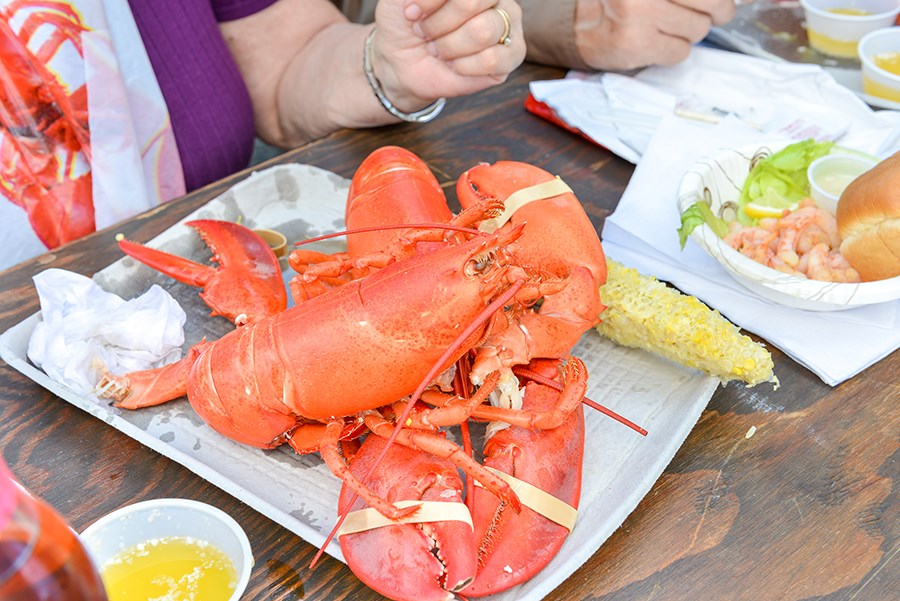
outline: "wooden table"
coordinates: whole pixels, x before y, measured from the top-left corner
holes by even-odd
[[[849,381],[833,388],[771,346],[781,387],[728,385],[717,389],[701,419],[655,486],[607,543],[548,597],[554,599],[644,600],[648,599],[787,600],[814,599],[868,601],[890,599],[900,590],[897,470],[900,353],[896,352]],[[289,531],[180,466],[57,397],[4,364],[0,368],[0,444],[3,456],[26,487],[52,503],[79,531],[104,514],[131,502],[171,496],[202,500],[224,509],[246,527],[257,560],[245,600],[379,599],[342,564],[326,556],[314,572],[306,569],[316,549]],[[403,145],[425,158],[452,198],[455,177],[476,162],[515,158],[563,175],[584,204],[599,232],[628,182],[633,166],[608,152],[527,113],[522,107],[529,81],[563,76],[560,70],[526,65],[513,74],[507,84],[463,100],[450,101],[444,114],[432,124],[387,127],[368,131],[342,131],[269,161],[310,163],[349,178],[368,152],[384,144]],[[102,231],[0,274],[0,332],[39,310],[31,276],[47,267],[58,267],[90,275],[121,257],[112,237],[120,231],[133,240],[146,241],[249,174],[245,171],[106,231]]]

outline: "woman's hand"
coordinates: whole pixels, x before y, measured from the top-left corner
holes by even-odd
[[[398,122],[377,99],[362,68],[365,41],[373,26],[350,24],[329,0],[279,0],[266,9],[242,19],[223,23],[219,26],[248,88],[256,121],[257,134],[268,143],[288,149],[343,127],[368,127]],[[465,95],[501,82],[523,61],[525,52],[520,9],[514,0],[379,0],[376,13],[376,30],[369,59],[385,96],[401,112],[419,111],[439,98]],[[509,17],[509,31],[503,14]]]
[[[521,22],[521,10],[514,0],[387,0],[379,0],[375,16],[376,32],[372,48],[372,63],[375,74],[381,83],[387,98],[398,108],[405,111],[419,110],[439,97],[452,97],[472,93],[502,82],[525,58],[525,45]]]

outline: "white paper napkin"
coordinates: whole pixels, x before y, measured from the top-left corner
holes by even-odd
[[[682,174],[697,160],[722,148],[768,141],[769,137],[736,118],[727,118],[713,127],[701,127],[672,115],[662,120],[613,215],[607,219],[603,232],[604,247],[610,256],[641,271],[672,283],[685,292],[696,296],[719,311],[737,325],[764,338],[815,373],[826,383],[833,386],[853,376],[900,347],[900,301],[835,312],[814,312],[790,308],[768,301],[741,286],[721,266],[690,239],[682,252],[676,231],[680,224],[677,206],[677,190]]]
[[[40,301],[42,320],[36,325],[29,341],[28,358],[54,380],[85,396],[93,396],[95,386],[106,372],[116,375],[161,366],[179,359],[184,338],[185,312],[170,294],[155,284],[140,297],[126,301],[115,294],[104,291],[90,278],[61,269],[48,269],[33,277]]]
[[[798,139],[839,140],[841,144],[867,149],[874,154],[886,156],[897,150],[900,114],[893,111],[873,111],[854,93],[840,84],[818,65],[780,63],[711,48],[695,47],[687,60],[676,66],[647,68],[632,77],[610,73],[569,72],[567,79],[533,82],[529,88],[533,96],[553,108],[559,117],[617,155],[635,164],[640,160],[656,128],[664,117],[674,114],[699,126],[715,124],[726,117],[735,117],[773,139]]]

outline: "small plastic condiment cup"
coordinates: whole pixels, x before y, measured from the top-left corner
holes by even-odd
[[[287,239],[284,235],[277,231],[269,229],[260,228],[252,230],[261,237],[273,251],[278,258],[286,254]]]
[[[809,45],[817,51],[830,56],[853,59],[857,58],[857,47],[860,40],[867,34],[876,30],[892,26],[900,13],[900,0],[801,0],[805,18]],[[852,11],[854,10],[864,11],[864,14],[847,14],[839,11]]]
[[[857,177],[874,167],[877,162],[861,156],[846,154],[828,154],[813,161],[807,171],[811,194],[818,206],[835,215],[839,199],[845,188]]]
[[[237,522],[221,510],[203,503],[186,499],[156,499],[125,506],[106,515],[89,526],[79,536],[99,571],[111,559],[119,553],[141,543],[166,537],[189,537],[212,544],[226,554],[237,572],[237,587],[228,601],[238,601],[247,587],[254,561],[249,541],[246,534]]]
[[[875,57],[880,54],[900,53],[900,27],[890,27],[869,33],[860,41],[858,50],[863,78],[863,92],[868,95],[900,103],[900,76],[883,69],[876,64]]]

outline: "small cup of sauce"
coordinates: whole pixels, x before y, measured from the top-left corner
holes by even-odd
[[[237,601],[246,589],[253,564],[253,558],[247,535],[232,518],[220,510],[207,504],[185,499],[160,499],[137,503],[121,508],[101,518],[83,531],[80,537],[99,571],[110,601],[146,601],[150,599],[201,599],[213,601]]]
[[[874,167],[877,162],[861,156],[837,153],[826,155],[817,159],[811,163],[807,171],[811,194],[817,205],[835,215],[838,201],[845,188],[860,175]]]
[[[863,92],[868,95],[900,103],[900,27],[890,27],[885,29],[878,30],[866,35],[859,43],[859,55],[863,80]]]
[[[856,59],[858,42],[869,32],[893,25],[900,11],[900,3],[896,0],[800,0],[803,8],[809,45],[815,50],[825,55],[841,58]]]
[[[287,247],[287,238],[280,232],[274,230],[261,228],[252,230],[262,238],[273,251],[276,256],[280,258],[285,255]]]

